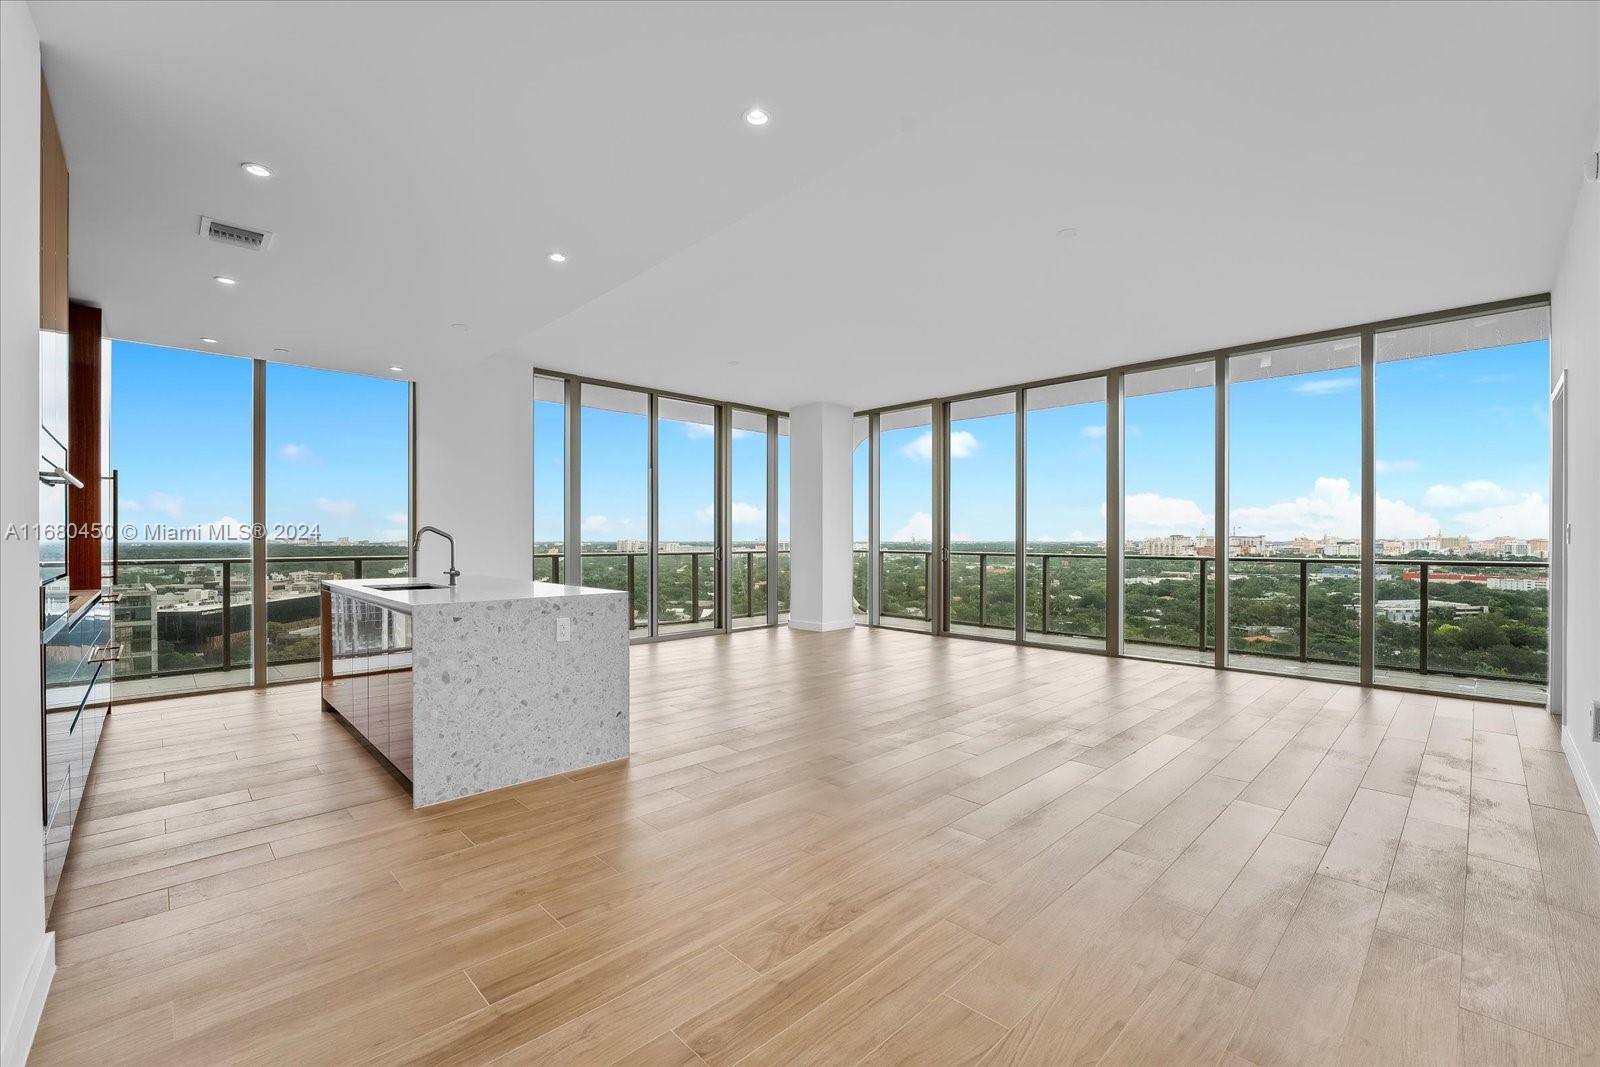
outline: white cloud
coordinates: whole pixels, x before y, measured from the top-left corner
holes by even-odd
[[[394,526],[403,528],[409,525],[409,517],[406,513],[400,512],[392,512],[385,515],[386,520]]]
[[[690,439],[708,439],[714,437],[714,429],[712,425],[695,422],[687,422],[683,424],[685,435]]]
[[[140,499],[129,500],[126,505],[134,510],[150,511],[175,519],[179,518],[183,509],[184,497],[156,491],[152,491]]]
[[[1355,389],[1360,385],[1359,377],[1341,377],[1335,378],[1321,379],[1303,382],[1292,387],[1292,392],[1299,394],[1316,396],[1337,394]]]
[[[1103,439],[1106,435],[1106,427],[1102,425],[1085,426],[1080,433],[1086,438],[1098,440]]]
[[[1485,507],[1460,512],[1454,517],[1452,525],[1470,537],[1485,539],[1504,535],[1524,538],[1548,536],[1550,524],[1548,504],[1540,492],[1519,494],[1515,499],[1501,501]]]
[[[315,506],[320,510],[333,515],[346,516],[353,514],[358,510],[355,502],[346,498],[334,498],[320,497],[315,500]]]
[[[933,451],[933,437],[930,429],[901,447],[900,453],[909,458],[931,462]],[[950,457],[955,458],[965,458],[972,455],[979,447],[978,439],[971,432],[958,430],[950,434]]]
[[[1124,505],[1124,518],[1127,536],[1141,538],[1176,533],[1195,535],[1209,531],[1213,516],[1201,509],[1197,503],[1188,499],[1165,497],[1155,493],[1138,493],[1127,496]]]
[[[1511,492],[1496,483],[1485,480],[1472,480],[1457,485],[1435,484],[1426,489],[1423,500],[1426,506],[1447,509],[1510,503],[1518,500],[1518,495]]]
[[[405,543],[409,535],[407,530],[403,527],[380,530],[376,536],[378,541],[383,542]]]
[[[582,522],[582,530],[586,533],[602,533],[608,531],[611,525],[610,521],[605,515],[599,514],[585,516]]]
[[[1416,459],[1403,459],[1387,460],[1379,457],[1375,462],[1375,468],[1378,473],[1401,473],[1417,471],[1421,465]]]
[[[1269,540],[1288,540],[1296,537],[1359,536],[1361,527],[1361,506],[1359,494],[1353,492],[1349,480],[1342,478],[1321,477],[1315,480],[1310,494],[1264,506],[1235,508],[1229,515],[1233,528],[1242,534],[1266,536]],[[1379,496],[1375,502],[1377,527],[1385,537],[1426,537],[1438,529],[1437,519],[1404,503]]]
[[[279,450],[280,457],[289,462],[303,462],[310,458],[311,452],[310,447],[294,443],[285,443]]]
[[[905,524],[887,539],[893,542],[931,542],[932,526],[931,514],[919,511],[912,514]]]

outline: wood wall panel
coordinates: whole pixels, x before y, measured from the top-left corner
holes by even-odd
[[[73,301],[69,307],[69,339],[70,343],[68,449],[70,471],[85,483],[83,489],[68,487],[68,514],[73,536],[69,538],[67,556],[70,587],[78,590],[100,585],[102,544],[98,537],[87,536],[102,520],[101,505],[102,411],[102,309]]]
[[[68,169],[48,90],[41,77],[40,316],[41,329],[65,332],[69,329],[69,215],[70,190]]]

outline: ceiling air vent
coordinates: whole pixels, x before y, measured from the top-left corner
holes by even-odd
[[[249,251],[264,251],[270,247],[274,238],[274,234],[227,223],[208,217],[200,217],[200,234],[213,241]]]

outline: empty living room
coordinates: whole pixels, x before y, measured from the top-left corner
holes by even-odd
[[[0,1065],[1010,1065],[1600,1065],[1600,2],[771,0],[0,0]]]

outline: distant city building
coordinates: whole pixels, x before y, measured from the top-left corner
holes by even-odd
[[[1421,619],[1421,599],[1403,600],[1378,600],[1375,605],[1376,611],[1391,623],[1418,624]],[[1489,609],[1486,605],[1475,605],[1449,601],[1429,599],[1430,611],[1449,611],[1453,618],[1487,614]]]

